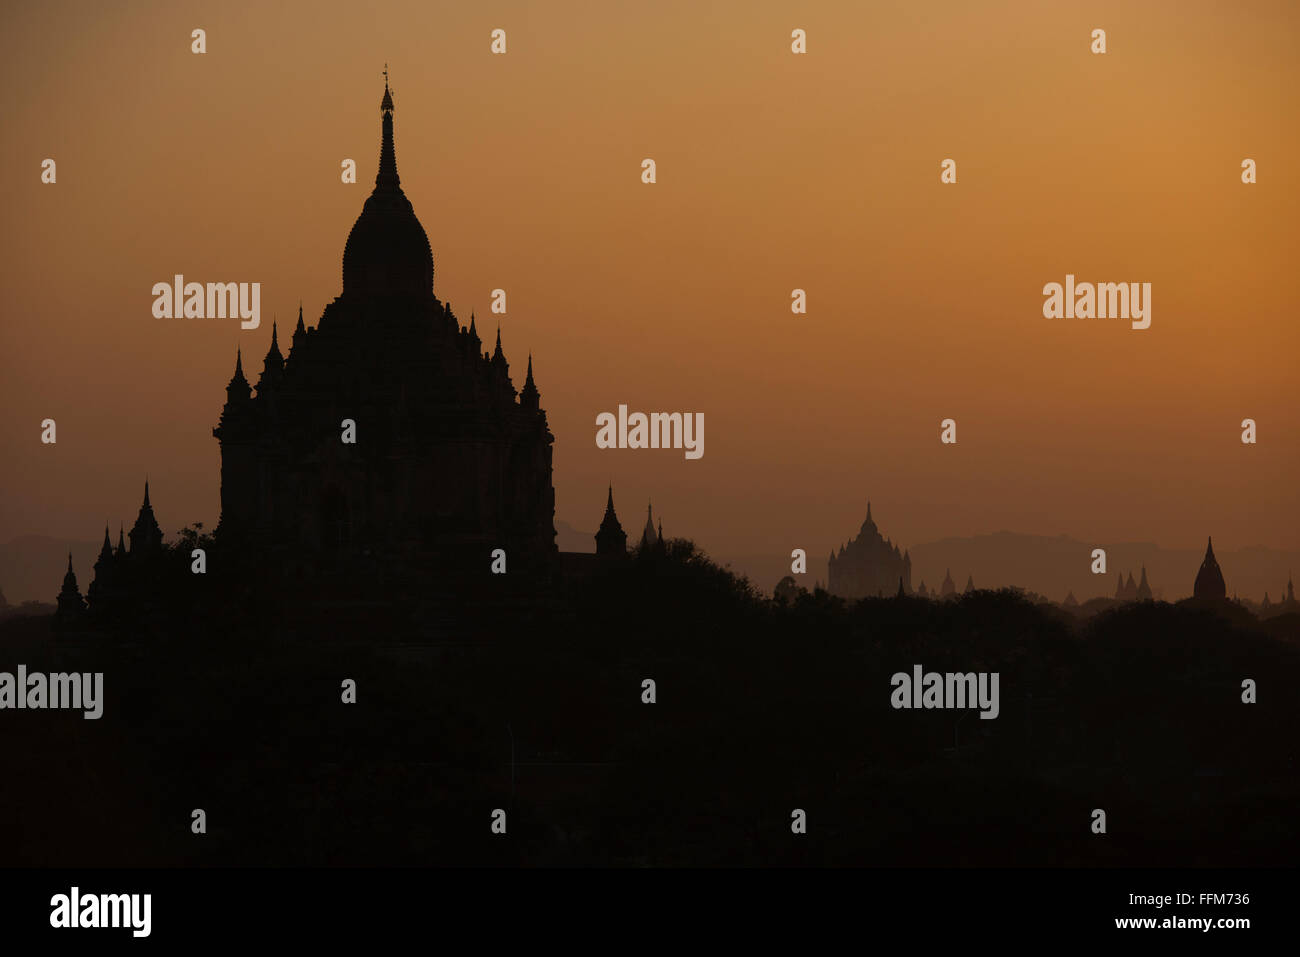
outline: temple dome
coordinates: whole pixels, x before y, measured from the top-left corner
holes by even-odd
[[[346,297],[431,296],[433,289],[433,259],[428,237],[401,188],[396,166],[393,136],[393,106],[391,94],[386,83],[384,98],[381,104],[382,126],[381,158],[375,187],[349,234],[343,257],[343,293]]]

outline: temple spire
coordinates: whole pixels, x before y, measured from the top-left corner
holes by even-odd
[[[641,539],[641,547],[653,546],[657,541],[658,537],[653,524],[652,505],[648,501],[647,510],[647,519]]]
[[[148,480],[146,478],[144,499],[138,516],[131,533],[131,552],[133,556],[156,553],[161,550],[163,536],[150,503]]]
[[[278,332],[277,323],[273,318],[272,340],[264,361],[264,368],[258,382],[259,396],[267,389],[275,387],[281,381],[284,368],[284,359],[278,344]]]
[[[608,559],[627,559],[627,536],[616,516],[612,498],[612,481],[608,490],[606,512],[595,536],[597,556]]]
[[[251,388],[242,368],[242,350],[237,347],[237,358],[235,371],[226,388],[228,398],[227,405],[247,401],[251,394]]]
[[[538,411],[540,407],[540,396],[533,377],[531,355],[529,353],[526,380],[520,395],[520,400],[523,407],[532,411]]]
[[[278,332],[277,323],[273,318],[273,325],[272,340],[267,354],[266,361],[273,364],[277,367],[276,372],[283,366],[283,357],[278,344]]]
[[[385,79],[385,91],[381,103],[382,125],[382,139],[380,163],[376,179],[376,189],[385,188],[398,188],[400,184],[395,157],[393,122],[394,105],[389,86],[386,64],[384,73]]]
[[[86,605],[80,593],[73,568],[71,552],[69,554],[67,570],[64,577],[62,588],[57,597],[57,610],[55,616],[55,627],[61,629],[68,627],[81,617],[85,611]]]
[[[503,351],[501,343],[501,337],[499,324],[498,324],[495,347],[491,360],[493,366],[502,375],[508,379],[508,364]],[[511,386],[511,392],[513,397],[513,386]]]
[[[1140,601],[1148,601],[1153,599],[1153,594],[1148,581],[1144,563],[1141,567],[1141,578],[1136,590],[1136,599]]]

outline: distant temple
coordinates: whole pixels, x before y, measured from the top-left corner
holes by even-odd
[[[1135,582],[1130,569],[1126,582],[1122,573],[1118,574],[1116,591],[1114,597],[1114,601],[1128,602],[1152,600],[1153,594],[1148,582],[1144,564],[1141,568],[1141,583]]]
[[[899,548],[881,535],[872,517],[870,501],[867,504],[867,515],[856,538],[831,553],[828,564],[828,592],[847,599],[891,596],[901,590],[905,594],[911,593],[911,558],[906,551],[900,553]]]
[[[1292,579],[1289,574],[1286,585],[1279,590],[1279,595],[1284,596],[1275,602],[1270,599],[1269,593],[1265,591],[1262,602],[1257,606],[1260,616],[1264,618],[1271,618],[1282,615],[1300,613],[1300,606],[1295,597],[1294,587]],[[1238,600],[1234,594],[1234,601]]]
[[[1149,601],[1153,599],[1153,594],[1148,582],[1144,564],[1141,568],[1141,580],[1136,589],[1135,600],[1140,601]]]
[[[1284,593],[1286,598],[1273,606],[1275,614],[1285,614],[1294,613],[1300,611],[1300,605],[1296,600],[1291,576],[1289,574]]]
[[[300,308],[287,356],[281,353],[276,325],[254,390],[246,377],[239,352],[215,435],[221,448],[221,515],[215,538],[221,543],[279,555],[281,564],[320,556],[405,556],[449,570],[485,566],[492,549],[505,548],[513,571],[548,574],[557,562],[551,436],[534,379],[531,357],[522,391],[514,389],[498,329],[493,352],[484,351],[473,316],[467,328],[433,293],[434,265],[429,239],[400,186],[394,147],[394,103],[386,82],[381,105],[381,152],[375,185],[348,237],[342,259],[342,294],[327,305],[316,327],[306,328]]]
[[[945,578],[941,585],[939,596],[945,599],[955,597],[956,593],[955,583],[951,577],[950,569],[946,569]]]
[[[1212,549],[1212,539],[1207,539],[1207,551],[1194,582],[1193,597],[1197,599],[1218,600],[1226,598],[1226,584]]]
[[[647,520],[643,530],[641,538],[638,545],[643,548],[652,546],[659,540],[654,526],[652,512],[652,507],[649,503],[647,506]]]
[[[656,530],[653,518],[651,504],[647,504],[647,520],[638,546],[640,551],[646,552],[652,549],[662,552],[666,551],[667,544],[663,536],[662,517]]]

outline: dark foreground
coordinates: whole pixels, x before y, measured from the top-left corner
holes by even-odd
[[[54,634],[47,618],[0,624],[0,671],[103,671],[105,716],[89,722],[78,712],[0,710],[1,820],[9,822],[0,867],[435,865],[1292,866],[1300,851],[1296,728],[1300,728],[1300,616],[1259,621],[1237,610],[1141,603],[1083,622],[1007,593],[977,593],[949,603],[884,598],[847,608],[821,594],[785,607],[765,600],[682,545],[673,557],[638,563],[539,600],[428,590],[409,599],[282,593],[176,608],[127,634]],[[1000,672],[1000,714],[892,709],[890,675],[918,664],[928,671]],[[1258,704],[1242,704],[1242,680],[1258,683]],[[357,703],[341,702],[343,680],[356,681]],[[806,834],[792,833],[793,810],[806,812]],[[654,679],[657,701],[643,704],[643,679]],[[1106,834],[1093,833],[1094,809],[1106,811]],[[206,814],[206,834],[191,830],[195,808]],[[505,811],[506,834],[493,833],[493,811]]]

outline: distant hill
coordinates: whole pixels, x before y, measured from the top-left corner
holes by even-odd
[[[1155,595],[1171,602],[1189,596],[1204,553],[1204,545],[1191,549],[1167,549],[1150,542],[1086,543],[1063,535],[1050,537],[1002,531],[991,534],[951,538],[914,545],[899,543],[909,549],[913,564],[912,583],[915,588],[923,581],[932,592],[940,585],[948,568],[959,591],[971,575],[977,588],[995,588],[1016,585],[1060,602],[1071,589],[1079,601],[1114,594],[1117,574],[1131,572],[1138,581],[1142,565],[1146,565],[1149,583]],[[1300,553],[1253,546],[1227,550],[1217,543],[1215,551],[1230,593],[1259,601],[1266,590],[1275,602],[1285,589],[1289,570],[1300,570]],[[778,580],[790,573],[789,551],[775,551],[767,556],[719,554],[715,559],[738,573],[747,575],[768,595]],[[810,568],[800,583],[810,589],[816,580],[826,583],[828,546],[808,547]],[[1093,576],[1090,571],[1092,548],[1106,548],[1108,574]]]
[[[566,522],[556,520],[555,525],[557,535],[556,540],[558,549],[563,552],[580,552],[595,553],[594,533],[584,532],[575,529]]]

